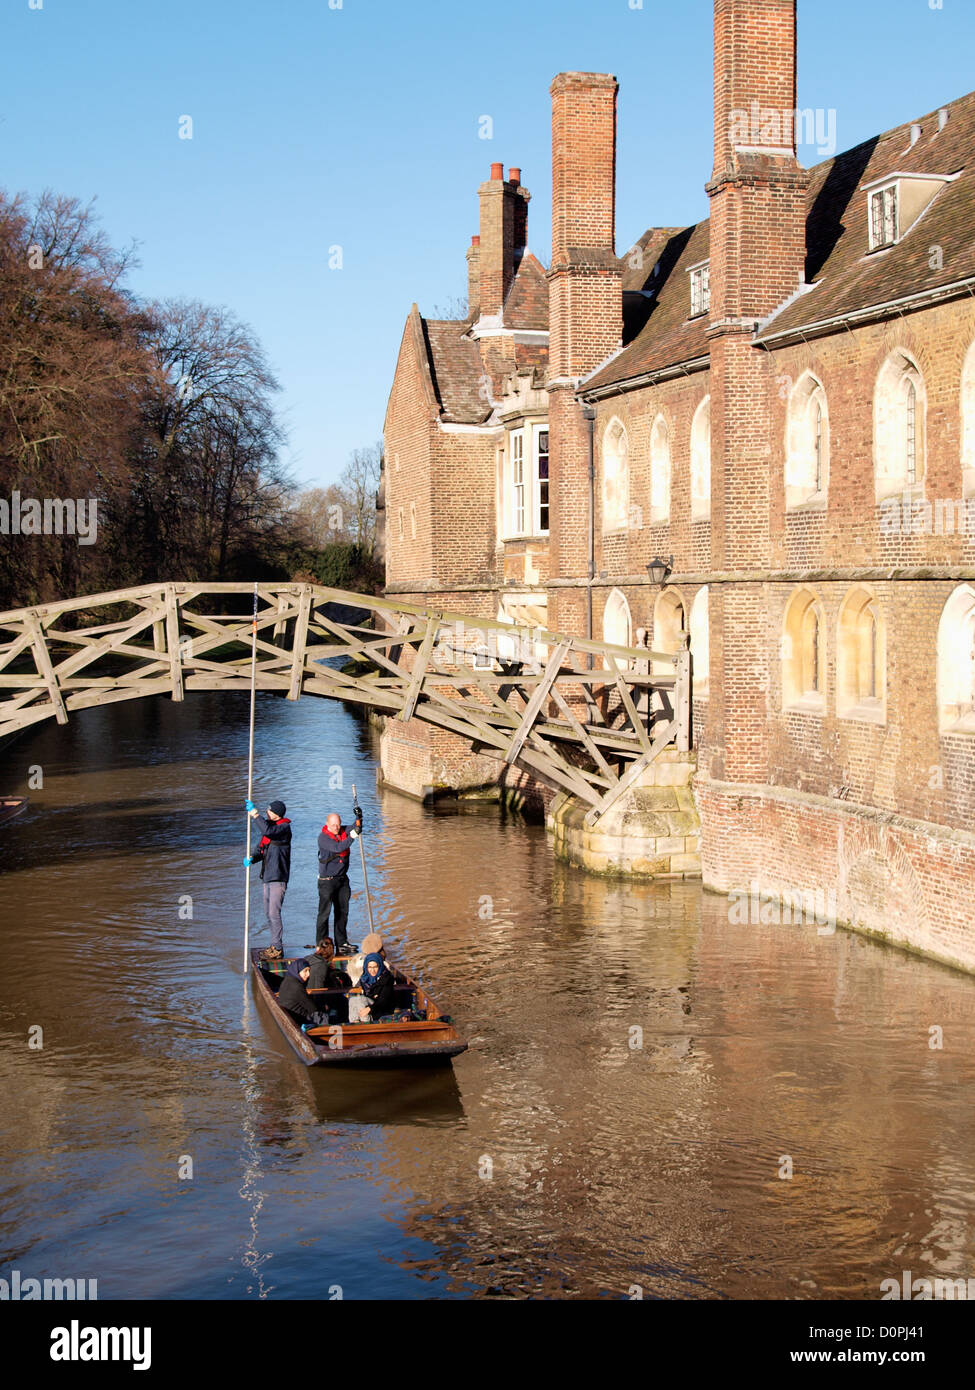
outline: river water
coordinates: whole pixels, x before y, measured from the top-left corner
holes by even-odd
[[[373,906],[394,957],[416,972],[472,1045],[445,1071],[310,1072],[297,1062],[241,975],[247,698],[199,694],[180,706],[161,699],[87,712],[24,737],[3,754],[1,791],[25,791],[29,767],[44,773],[27,815],[3,828],[0,917],[6,967],[0,1003],[0,1275],[97,1279],[99,1298],[484,1297],[879,1298],[884,1278],[975,1276],[975,980],[840,931],[729,923],[728,902],[693,885],[656,886],[596,880],[554,862],[543,829],[503,818],[496,808],[438,813],[375,786],[375,736],[333,701],[257,699],[256,800],[285,799],[295,830],[293,879],[285,903],[286,946],[314,941],[316,833],[330,808],[349,816],[353,781],[365,809]],[[362,935],[365,912],[357,855],[350,935]]]

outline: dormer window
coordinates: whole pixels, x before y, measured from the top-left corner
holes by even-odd
[[[880,189],[870,194],[870,249],[874,250],[894,244],[898,241],[897,185],[893,184],[885,188]]]
[[[883,250],[900,242],[923,216],[945,184],[953,182],[960,174],[930,174],[926,175],[914,172],[896,172],[863,187],[868,199],[869,252]]]
[[[698,317],[708,312],[710,308],[710,266],[708,261],[691,268],[689,272],[690,280],[690,295],[691,299],[690,318]]]

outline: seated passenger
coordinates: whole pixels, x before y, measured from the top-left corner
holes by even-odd
[[[361,1018],[362,1022],[374,1022],[393,1011],[394,1007],[394,981],[381,956],[376,953],[370,953],[365,959],[363,972],[360,983],[366,999],[366,1007]]]
[[[371,953],[378,954],[393,977],[394,983],[399,984],[407,984],[406,977],[394,967],[388,963],[385,948],[381,936],[374,932],[367,935],[362,941],[360,949],[364,956]]]
[[[290,962],[283,978],[276,997],[281,1008],[299,1025],[327,1026],[329,1022],[327,1012],[320,1012],[307,992],[306,983],[310,974],[310,969],[307,959],[298,959]]]
[[[307,963],[310,969],[308,988],[349,989],[352,983],[350,976],[344,971],[337,968],[333,965],[335,949],[330,937],[325,937],[312,956],[307,958]]]

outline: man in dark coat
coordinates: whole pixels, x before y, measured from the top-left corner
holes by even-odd
[[[261,816],[252,802],[246,803],[246,808],[263,834],[259,845],[252,855],[244,860],[244,865],[260,861],[265,915],[271,929],[271,945],[261,955],[270,961],[283,959],[283,925],[281,912],[290,874],[292,829],[290,820],[286,816],[286,804],[276,799],[270,803],[265,816]]]
[[[347,939],[347,922],[351,890],[348,875],[349,861],[352,843],[362,833],[362,809],[354,805],[355,824],[351,830],[342,825],[340,817],[336,812],[329,815],[318,838],[319,874],[318,878],[319,908],[316,926],[316,947],[328,933],[329,916],[334,904],[334,942],[337,954],[347,953],[350,949]]]

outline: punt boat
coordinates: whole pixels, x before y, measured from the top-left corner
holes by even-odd
[[[467,1049],[468,1045],[460,1036],[449,1018],[443,1015],[423,989],[405,972],[398,970],[394,1002],[397,1008],[411,1009],[424,1016],[417,1019],[335,1025],[312,1028],[305,1032],[277,1002],[276,994],[291,958],[275,961],[264,960],[258,947],[251,950],[252,973],[257,993],[291,1047],[306,1066],[329,1065],[417,1065],[446,1062]],[[313,999],[321,998],[323,1010],[331,997],[340,997],[349,992],[341,990],[310,990]],[[336,956],[333,963],[337,969],[346,969],[350,956]]]
[[[0,796],[0,824],[7,822],[25,810],[28,804],[27,798],[9,796]]]

